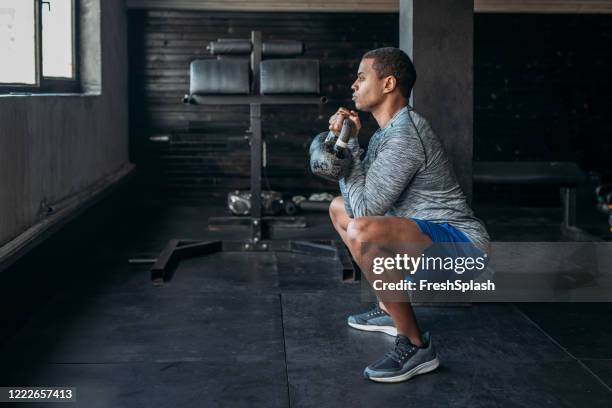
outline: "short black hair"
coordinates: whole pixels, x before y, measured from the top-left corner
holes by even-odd
[[[409,98],[413,87],[416,81],[416,72],[413,64],[410,58],[405,52],[398,48],[392,47],[383,47],[366,52],[361,59],[374,59],[372,66],[377,73],[379,78],[383,78],[389,76],[394,76],[397,81],[397,86],[403,96],[407,99]]]

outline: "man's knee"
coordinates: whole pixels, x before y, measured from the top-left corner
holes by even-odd
[[[342,196],[338,196],[333,199],[330,205],[329,210],[329,214],[332,221],[333,222],[343,213],[341,212],[345,212],[344,202]]]
[[[370,241],[370,239],[373,234],[373,228],[374,226],[372,221],[365,217],[360,218],[356,218],[350,221],[348,225],[347,232],[348,239],[355,244],[361,244]]]

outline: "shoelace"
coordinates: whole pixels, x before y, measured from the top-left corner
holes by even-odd
[[[388,357],[399,363],[403,363],[406,358],[412,356],[416,350],[416,346],[402,342],[398,336],[395,341],[395,346],[393,350],[389,351],[386,355]]]
[[[378,304],[374,307],[374,310],[373,310],[368,313],[368,317],[372,317],[382,315],[386,313],[380,308]]]

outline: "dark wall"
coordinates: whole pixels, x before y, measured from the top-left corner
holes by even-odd
[[[326,129],[329,116],[341,105],[352,106],[350,85],[354,79],[361,55],[369,49],[398,44],[398,14],[267,13],[249,13],[132,11],[129,16],[130,38],[130,110],[133,159],[150,177],[151,188],[170,200],[184,202],[204,200],[216,195],[215,203],[231,189],[249,187],[249,147],[242,136],[248,125],[248,107],[219,106],[197,107],[182,105],[181,99],[188,89],[188,67],[192,58],[209,56],[205,48],[209,41],[219,38],[249,38],[251,29],[261,30],[265,39],[302,40],[305,44],[305,57],[319,59],[321,63],[321,92],[331,99],[325,106],[262,107],[264,136],[268,141],[268,167],[266,173],[270,188],[292,193],[337,190],[336,186],[318,181],[308,173],[308,145],[313,135]],[[363,114],[365,136],[376,129],[375,121]],[[148,140],[151,135],[171,135],[170,142],[153,143]]]
[[[229,189],[247,188],[249,172],[248,146],[242,138],[248,123],[248,107],[193,107],[182,105],[181,98],[188,90],[188,65],[193,58],[206,56],[205,44],[219,37],[248,38],[251,29],[261,29],[265,38],[304,40],[307,56],[321,59],[322,91],[332,99],[326,106],[267,107],[263,109],[265,136],[268,140],[268,181],[271,188],[294,193],[320,190],[335,191],[335,185],[321,183],[307,173],[307,146],[313,134],[327,127],[327,118],[340,105],[350,105],[350,86],[362,53],[371,48],[398,44],[398,14],[240,13],[133,11],[129,14],[131,152],[133,160],[150,176],[150,190],[176,202],[203,201],[215,195],[217,204]],[[609,73],[612,63],[612,15],[514,15],[476,14],[474,37],[474,160],[576,160],[587,169],[599,171],[607,180],[612,178],[609,162],[612,136],[608,121],[612,83]],[[152,135],[172,135],[170,143],[152,143],[147,140]],[[376,128],[375,122],[363,115],[365,135]]]
[[[576,160],[586,169],[599,171],[607,179],[611,179],[612,130],[609,119],[612,106],[609,99],[612,94],[612,15],[503,15],[477,14],[475,20],[475,97],[474,160]]]

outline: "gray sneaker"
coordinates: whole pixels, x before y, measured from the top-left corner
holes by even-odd
[[[439,360],[436,353],[431,339],[429,333],[423,333],[424,346],[421,348],[414,346],[407,337],[401,335],[397,336],[394,348],[386,354],[383,358],[367,367],[364,371],[364,377],[377,382],[393,383],[407,380],[417,375],[433,371],[439,366]]]
[[[359,314],[349,316],[347,320],[348,325],[359,330],[370,331],[376,331],[385,333],[392,336],[397,336],[397,330],[391,317],[376,304],[372,310]]]

